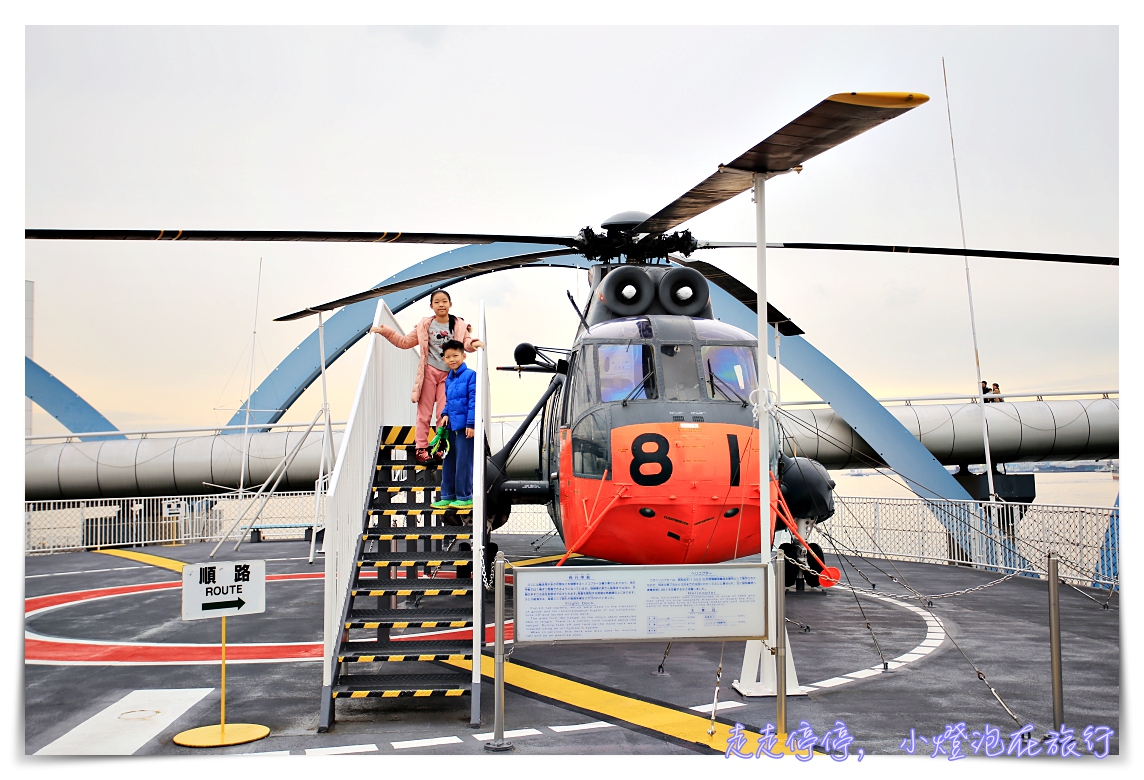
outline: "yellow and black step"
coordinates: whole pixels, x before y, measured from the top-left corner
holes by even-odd
[[[464,530],[464,533],[453,532],[429,533],[364,533],[361,537],[365,541],[426,540],[444,540],[451,539],[468,540],[472,539],[472,527],[458,527],[458,530]],[[429,531],[434,529],[424,529]]]
[[[410,485],[406,486],[376,486],[372,488],[376,492],[396,493],[410,491],[414,492],[433,491],[440,490],[440,486],[434,485]]]
[[[343,675],[332,691],[333,698],[377,698],[426,697],[442,696],[451,697],[469,695],[471,686],[469,677],[453,674],[380,674],[378,675]]]
[[[413,446],[415,442],[416,426],[405,425],[401,426],[383,426],[379,443],[383,446],[393,446],[397,445],[408,446]],[[435,429],[430,428],[430,436],[435,435]]]
[[[472,563],[472,556],[464,557],[457,557],[453,555],[442,557],[448,554],[438,551],[425,552],[367,553],[362,555],[362,560],[357,561],[357,567],[405,567],[424,566],[429,567],[452,566],[461,566]]]
[[[456,661],[472,658],[472,640],[420,641],[411,640],[395,642],[351,642],[341,645],[338,658],[339,663],[417,662],[443,661],[451,660]]]
[[[346,629],[373,629],[385,626],[397,629],[402,628],[459,628],[468,627],[473,624],[471,607],[458,607],[457,608],[403,609],[352,609],[348,615],[349,619],[345,624]]]
[[[457,515],[471,515],[472,511],[471,507],[461,508],[433,508],[428,505],[419,507],[388,509],[367,509],[367,516],[434,516]]]
[[[389,578],[363,579],[359,578],[351,590],[352,597],[378,596],[409,596],[413,595],[436,596],[470,596],[473,588],[473,580],[469,578],[421,578],[395,579]]]
[[[397,471],[405,471],[422,472],[432,470],[439,470],[439,466],[430,466],[411,464],[396,464],[384,463],[376,465],[376,470],[379,471],[386,469]]]

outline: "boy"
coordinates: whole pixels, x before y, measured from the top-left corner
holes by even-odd
[[[435,508],[471,508],[473,504],[473,449],[475,430],[476,372],[464,365],[465,355],[464,344],[456,340],[447,340],[442,347],[443,359],[449,370],[445,380],[446,394],[445,410],[439,421],[450,431],[450,447],[443,464],[440,498],[431,505]],[[463,429],[464,435],[459,435]]]

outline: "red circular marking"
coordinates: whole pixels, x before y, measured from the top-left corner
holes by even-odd
[[[210,644],[138,644],[25,638],[25,661],[56,663],[162,663],[166,664],[215,662],[220,659],[220,646]],[[68,592],[25,599],[25,614],[48,608],[114,596],[180,588],[180,580]],[[228,644],[228,661],[285,661],[305,659],[322,659],[323,643],[316,642],[280,644]],[[266,578],[271,581],[321,579],[324,573],[305,573],[271,575]]]

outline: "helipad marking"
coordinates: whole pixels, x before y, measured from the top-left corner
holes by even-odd
[[[615,727],[615,724],[599,721],[581,724],[550,726],[548,728],[555,732],[560,733]]]
[[[712,719],[687,712],[629,697],[515,663],[506,663],[504,667],[505,684],[590,712],[596,713],[652,731],[723,752],[730,737],[731,726],[715,721],[713,736],[707,733]],[[481,656],[481,674],[491,679],[494,673],[492,657]],[[450,661],[444,662],[459,668],[472,669],[471,661]],[[759,734],[743,729],[749,744],[757,740]]]
[[[181,573],[186,563],[169,558],[128,550],[109,549],[105,550],[95,550],[91,552],[128,559]]]
[[[739,707],[746,706],[748,703],[732,700],[722,701],[718,703],[718,711]],[[688,708],[693,711],[699,712],[710,713],[713,708],[713,704],[709,703]]]
[[[195,644],[115,642],[44,636],[25,629],[25,663],[40,665],[196,665],[220,663],[219,644]],[[323,654],[322,642],[232,644],[228,646],[228,663],[310,662],[321,661]],[[179,589],[182,582],[173,581],[91,589],[29,598],[25,600],[25,618],[68,605],[152,591]],[[322,572],[268,575],[267,580],[274,581],[320,579],[325,576]]]
[[[305,750],[305,755],[327,755],[356,754],[370,752],[377,752],[379,749],[376,744],[361,744],[359,745],[352,745],[328,747],[316,748],[310,748]]]
[[[504,731],[503,736],[506,739],[510,739],[535,735],[542,735],[542,732],[533,728],[523,728],[525,729],[508,730]],[[496,732],[490,732],[472,735],[477,741],[488,741],[494,739]]]
[[[36,755],[132,755],[167,728],[214,689],[210,688],[181,689],[136,690],[96,714],[36,752]]]
[[[126,567],[107,568],[90,570],[84,570],[25,575],[25,579],[39,578],[79,574],[104,573],[116,571],[134,570],[148,568],[144,566],[130,566]]]
[[[923,609],[894,598],[867,593],[857,593],[859,595],[877,599],[911,611],[924,619],[927,625],[927,633],[925,639],[917,646],[910,651],[887,662],[889,669],[893,670],[920,659],[937,649],[945,641],[946,633],[940,619]],[[833,688],[885,672],[881,666],[872,667],[814,683],[802,687],[809,692],[822,688]]]
[[[449,744],[459,744],[463,742],[458,736],[448,736],[444,737],[431,738],[403,741],[391,742],[392,747],[399,750],[404,749]]]

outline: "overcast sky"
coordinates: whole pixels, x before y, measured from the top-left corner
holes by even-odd
[[[623,209],[656,210],[832,92],[920,90],[931,102],[809,162],[803,172],[768,184],[768,240],[957,246],[960,241],[940,59],[945,56],[969,247],[1118,256],[1118,38],[1116,28],[112,28],[28,28],[26,39],[26,226],[44,228],[402,230],[570,235]],[[263,261],[255,384],[315,327],[312,320],[272,324],[273,317],[366,288],[413,262],[449,249],[425,246],[28,241],[24,277],[36,283],[35,359],[123,429],[222,424],[245,396],[259,257]],[[775,250],[769,254],[769,300],[806,330],[808,339],[879,397],[971,391],[975,378],[962,259]],[[984,377],[1009,391],[1118,388],[1118,268],[975,259],[971,263]],[[527,269],[483,277],[454,287],[455,313],[472,319],[485,300],[492,362],[507,365],[518,341],[567,347],[576,321],[563,290],[587,297],[583,272]],[[745,194],[686,224],[700,240],[754,240],[754,207]],[[546,382],[542,377],[493,376],[494,412],[525,411]],[[347,416],[363,355],[359,345],[332,367],[330,389],[336,419]],[[724,250],[700,255],[754,285],[754,250]],[[285,418],[308,419],[321,402],[312,388]],[[63,430],[47,413],[36,410],[34,433]],[[430,311],[423,302],[398,316],[407,327]],[[808,397],[787,374],[784,397]]]

